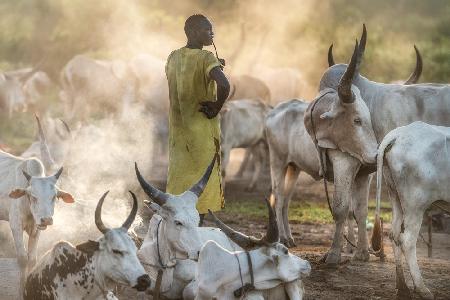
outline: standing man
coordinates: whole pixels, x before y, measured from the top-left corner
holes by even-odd
[[[201,176],[215,154],[220,154],[220,128],[218,115],[229,93],[230,85],[222,70],[221,62],[209,51],[203,50],[203,46],[212,45],[214,35],[211,22],[203,15],[196,14],[189,17],[185,23],[184,30],[187,37],[187,42],[186,46],[172,52],[168,57],[165,70],[169,86],[170,107],[169,120],[169,163],[167,187],[167,192],[174,194],[180,194],[193,185]],[[199,199],[197,206],[201,218],[200,224],[202,224],[203,218],[208,209],[216,211],[224,207],[224,200],[221,185],[220,160],[215,166],[205,190]]]

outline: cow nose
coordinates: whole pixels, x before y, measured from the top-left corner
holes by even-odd
[[[53,220],[52,217],[48,217],[46,218],[41,218],[41,224],[39,225],[43,225],[48,226],[53,224]]]
[[[148,274],[145,274],[138,277],[137,281],[137,285],[134,287],[139,291],[144,291],[150,286],[151,282],[151,280]]]

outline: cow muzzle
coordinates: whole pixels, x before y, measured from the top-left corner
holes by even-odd
[[[149,286],[150,288],[151,280],[148,274],[144,274],[139,277],[138,276],[137,283],[133,288],[141,292],[146,290]]]
[[[53,224],[53,220],[52,217],[49,217],[45,218],[41,218],[40,223],[41,224],[37,224],[37,228],[40,230],[44,230],[49,226]]]

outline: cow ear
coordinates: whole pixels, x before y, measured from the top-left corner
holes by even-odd
[[[318,146],[322,148],[331,149],[337,149],[337,147],[334,142],[333,142],[328,139],[324,138],[320,138],[318,141]]]
[[[95,251],[99,250],[99,242],[90,240],[87,240],[89,241],[76,245],[76,249],[87,254],[88,254],[92,255]]]
[[[58,190],[57,195],[57,197],[61,199],[66,203],[73,203],[75,202],[73,196],[71,194],[61,190]]]
[[[144,204],[149,208],[155,213],[157,213],[161,212],[161,206],[154,202],[146,200],[144,200]]]
[[[26,194],[26,190],[24,189],[16,189],[14,190],[9,193],[9,197],[12,198],[17,199],[22,197]]]

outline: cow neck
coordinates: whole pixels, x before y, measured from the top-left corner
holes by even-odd
[[[106,277],[102,274],[101,267],[101,263],[99,259],[99,253],[97,250],[91,258],[89,264],[87,264],[86,268],[91,268],[89,273],[90,273],[93,278],[95,285],[95,286],[99,291],[100,295],[101,294],[107,299],[108,290],[112,290],[115,286],[115,285],[112,280]]]
[[[246,250],[245,251],[246,257],[248,270],[247,270],[250,276],[250,283],[244,283],[241,265],[239,258],[239,255],[243,252],[238,252],[233,254],[237,260],[240,279],[241,283],[241,287],[236,290],[233,292],[234,296],[239,298],[242,299],[249,292],[255,289],[254,282],[255,284],[254,275],[254,270],[250,252]]]
[[[163,222],[164,218],[160,218],[162,219],[158,222],[156,233],[156,247],[159,266],[159,267],[163,269],[174,268],[176,264],[176,258],[175,254],[172,260],[171,258],[171,254],[172,254],[170,246],[169,246],[166,238],[161,238],[160,235],[162,232],[162,236],[166,237],[167,235],[164,234],[166,226],[165,222]],[[162,257],[162,256],[165,253],[169,254],[168,255],[166,263],[162,260],[166,257]]]

